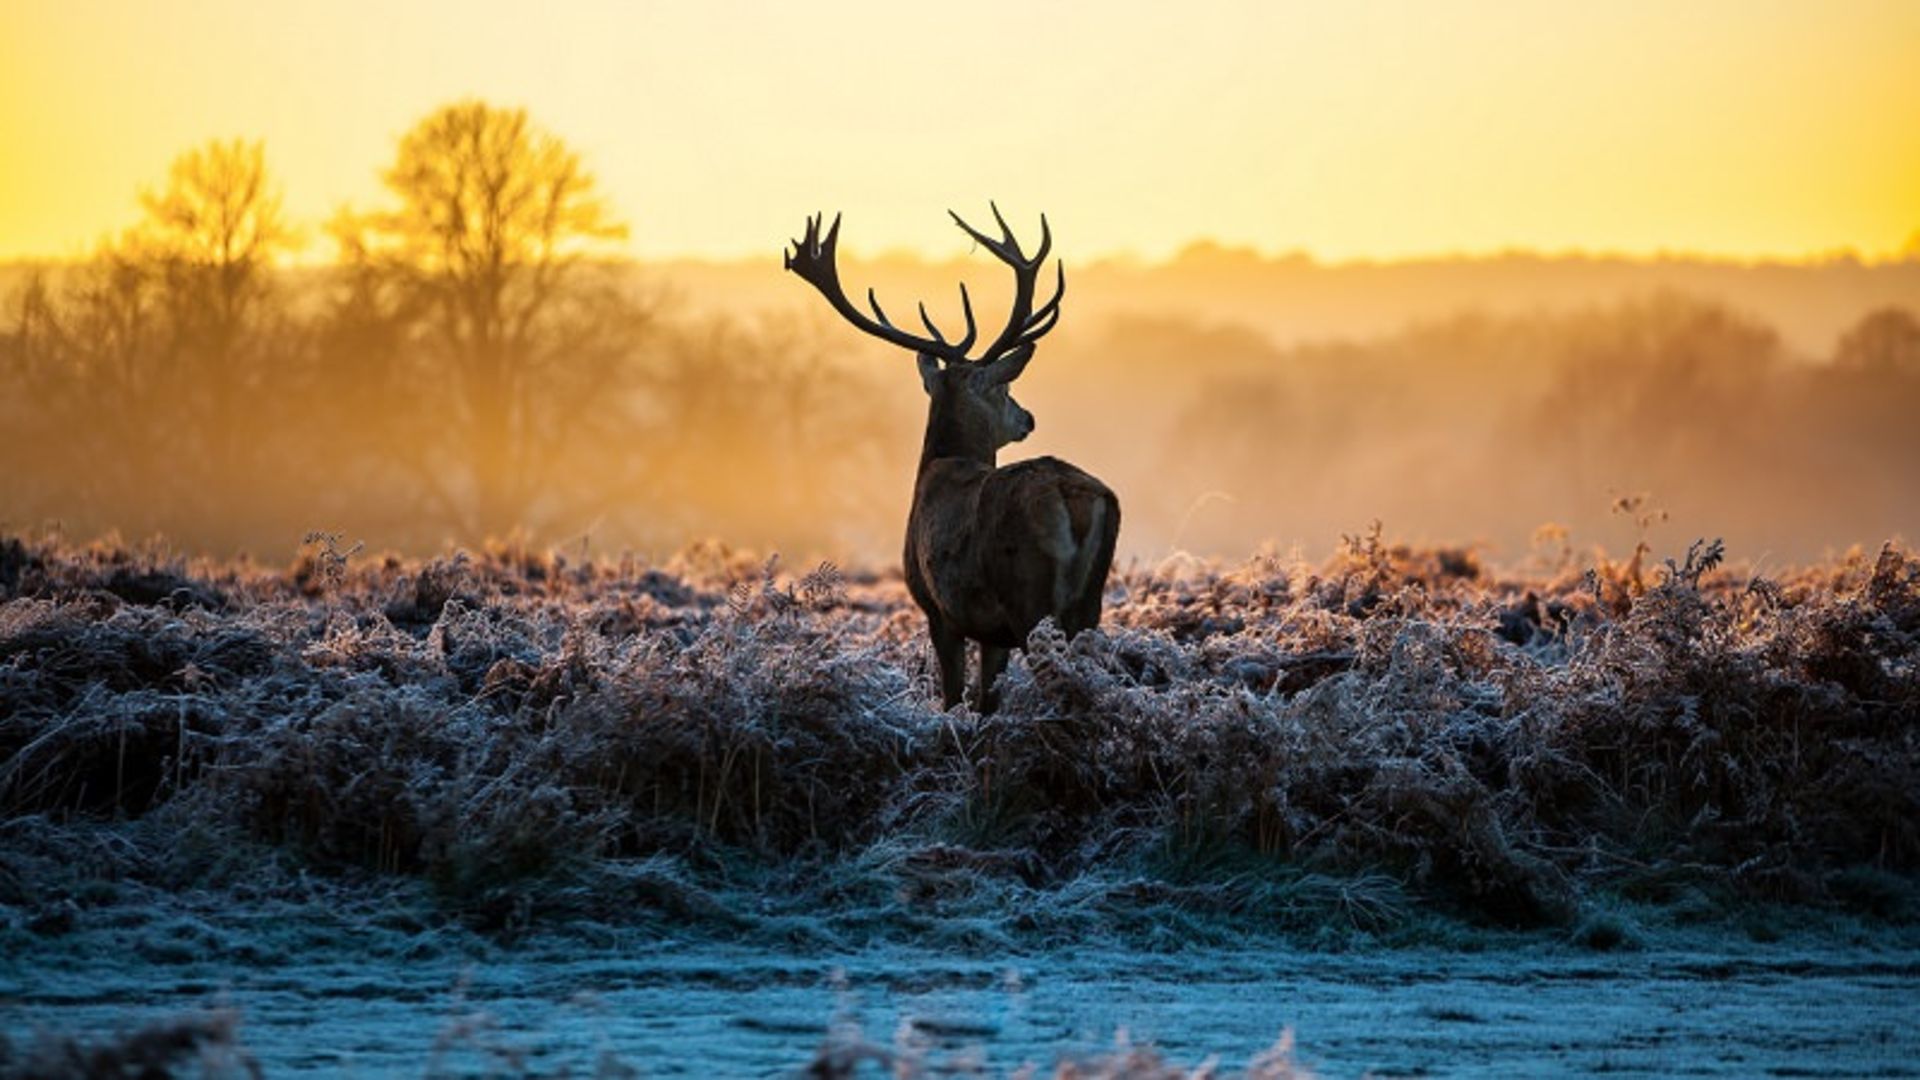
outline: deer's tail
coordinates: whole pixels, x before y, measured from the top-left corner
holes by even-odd
[[[1074,542],[1074,553],[1062,575],[1065,595],[1060,614],[1064,632],[1072,634],[1098,625],[1102,594],[1116,544],[1120,517],[1118,500],[1104,488],[1094,492],[1077,492],[1081,497],[1067,500]]]

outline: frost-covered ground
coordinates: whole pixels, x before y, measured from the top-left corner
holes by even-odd
[[[854,1015],[880,1047],[932,1037],[942,1058],[976,1044],[998,1066],[1100,1048],[1122,1027],[1190,1065],[1211,1052],[1241,1066],[1290,1025],[1303,1060],[1331,1074],[1617,1069],[1896,1073],[1918,1060],[1901,1017],[1915,984],[1914,887],[1920,840],[1920,561],[1899,546],[1760,575],[1702,544],[1664,566],[1556,551],[1498,573],[1463,551],[1407,549],[1364,538],[1327,565],[1174,563],[1115,574],[1103,631],[1068,642],[1043,627],[1009,672],[1000,715],[935,711],[921,621],[895,576],[821,568],[799,576],[708,548],[655,567],[500,550],[415,564],[318,545],[290,570],[175,560],[158,551],[0,539],[0,1020],[18,1072],[29,1030],[47,1025],[88,1044],[145,1018],[185,1025],[124,1044],[156,1053],[222,1035],[191,1011],[223,992],[268,1071],[427,1071],[439,1040],[453,1069],[478,1069],[489,1045],[527,1050],[529,1068],[614,1062],[719,1074],[803,1065],[836,1014]]]
[[[1292,1064],[1319,1076],[1476,1075],[1521,1077],[1578,1074],[1861,1077],[1920,1075],[1920,1029],[1912,1023],[1920,956],[1910,935],[1896,946],[1861,932],[1803,932],[1762,942],[1745,933],[1670,933],[1630,950],[1602,953],[1538,935],[1500,936],[1446,946],[1320,951],[1267,947],[1146,953],[1104,947],[979,953],[872,947],[851,951],[784,950],[639,933],[534,938],[509,946],[429,940],[394,929],[296,945],[296,926],[283,921],[224,932],[272,955],[165,957],[110,947],[123,933],[32,952],[2,977],[5,1032],[30,1049],[33,1029],[109,1033],[180,1020],[208,1007],[238,1013],[233,1042],[272,1076],[577,1075],[792,1075],[826,1045],[869,1045],[931,1073],[975,1064],[994,1074],[1022,1065],[1101,1058],[1119,1034],[1190,1070],[1209,1059],[1237,1071],[1271,1050],[1284,1031],[1296,1035]]]

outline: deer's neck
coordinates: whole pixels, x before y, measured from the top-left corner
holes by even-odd
[[[948,394],[936,394],[931,402],[919,468],[923,471],[934,461],[942,459],[964,459],[992,468],[996,465],[996,449],[989,419],[975,410],[965,409]]]

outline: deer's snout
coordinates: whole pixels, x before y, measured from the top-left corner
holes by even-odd
[[[1032,433],[1036,426],[1034,416],[1024,409],[1020,409],[1017,414],[1012,441],[1020,441]]]

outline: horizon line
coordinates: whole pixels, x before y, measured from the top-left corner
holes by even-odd
[[[1813,268],[1848,263],[1869,267],[1888,267],[1920,262],[1920,230],[1902,246],[1868,251],[1846,244],[1802,252],[1735,252],[1666,247],[1644,248],[1507,245],[1494,247],[1385,254],[1326,255],[1308,248],[1271,248],[1207,236],[1192,237],[1164,255],[1151,255],[1127,248],[1098,251],[1071,259],[1083,269],[1104,268],[1160,270],[1200,261],[1268,265],[1304,265],[1322,269],[1356,269],[1455,263],[1466,264],[1526,260],[1550,262],[1687,263],[1750,268],[1772,266]],[[769,245],[765,252],[649,252],[628,250],[605,253],[588,261],[604,264],[741,266],[775,258],[788,245],[785,241]],[[911,263],[940,267],[970,262],[971,252],[933,253],[903,245],[873,249],[846,248],[841,252],[848,261],[868,264]],[[89,250],[71,254],[0,252],[0,267],[9,268],[81,265],[93,259],[115,237],[109,232],[95,241]],[[320,268],[339,264],[337,255],[317,256],[305,249],[272,262],[281,269]]]

